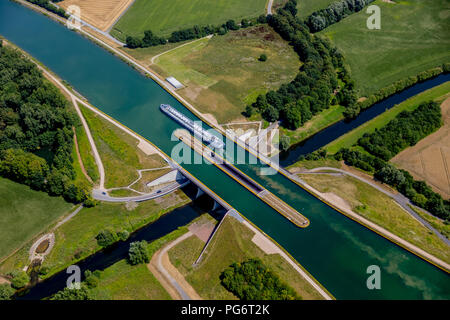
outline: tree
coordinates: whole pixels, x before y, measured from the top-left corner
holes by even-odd
[[[96,236],[97,244],[103,247],[107,247],[118,241],[117,235],[109,230],[103,230]]]
[[[290,145],[290,137],[285,135],[282,135],[280,139],[280,149],[283,151],[287,151],[289,149]]]
[[[15,291],[9,284],[5,283],[4,284],[0,284],[0,300],[10,300],[13,295]]]
[[[292,288],[280,280],[280,278],[271,270],[264,265],[260,259],[251,259],[241,263],[234,263],[228,268],[223,271],[220,277],[222,285],[240,299],[243,300],[290,300],[301,299]]]
[[[11,272],[10,275],[12,277],[11,286],[16,289],[19,289],[24,287],[29,283],[30,279],[30,278],[26,272],[24,271],[13,271],[15,272]]]
[[[239,24],[238,26],[234,20],[228,20],[225,25],[228,30],[238,30],[239,28]]]
[[[147,247],[147,242],[143,240],[144,241],[137,242],[133,242],[130,244],[128,261],[131,265],[135,265],[143,263],[148,263],[150,259],[149,258]]]
[[[51,300],[91,300],[93,299],[86,285],[82,284],[80,289],[71,289],[67,288],[67,287],[57,293],[51,297]]]
[[[133,49],[142,47],[142,40],[136,37],[128,36],[127,35],[126,42],[127,47]]]
[[[262,62],[268,61],[267,60],[267,55],[265,54],[261,54],[258,60]]]

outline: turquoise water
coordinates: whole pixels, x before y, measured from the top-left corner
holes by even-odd
[[[267,176],[257,176],[259,165],[239,165],[240,169],[246,172],[310,219],[311,225],[305,229],[297,228],[278,213],[255,197],[247,190],[212,165],[192,165],[182,165],[192,174],[210,188],[281,245],[338,299],[448,299],[450,295],[450,283],[448,274],[347,218],[309,194],[281,175]],[[104,112],[151,141],[169,155],[177,142],[171,140],[171,133],[178,127],[176,123],[160,112],[158,108],[161,103],[168,103],[193,119],[198,119],[154,81],[143,76],[103,49],[83,37],[46,17],[7,0],[0,0],[0,34],[18,45],[68,82],[94,105]],[[368,290],[366,286],[366,268],[371,265],[380,265],[382,290]]]

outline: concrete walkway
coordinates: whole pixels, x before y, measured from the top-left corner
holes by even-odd
[[[157,253],[156,260],[156,266],[160,274],[165,278],[166,282],[172,286],[176,291],[182,300],[201,300],[201,298],[188,282],[184,278],[174,266],[171,271],[167,270],[166,266],[169,264],[171,265],[170,261],[168,257],[168,251],[181,242],[193,235],[192,231],[189,231],[183,235],[170,243],[164,247],[161,251]]]
[[[129,202],[131,201],[136,202],[140,202],[149,200],[164,196],[176,190],[181,188],[190,183],[191,182],[187,179],[182,182],[175,182],[170,185],[157,190],[155,192],[147,194],[137,196],[125,197],[112,197],[108,195],[105,191],[98,189],[94,189],[92,193],[93,198],[100,201],[119,203]]]
[[[400,193],[392,193],[383,188],[377,184],[345,170],[340,169],[331,167],[319,167],[300,173],[303,174],[331,174],[328,172],[320,172],[325,170],[328,171],[333,171],[345,175],[350,176],[362,182],[367,184],[391,198],[414,218],[431,231],[435,234],[448,245],[450,246],[450,240],[448,239],[432,226],[412,209],[411,206],[416,207],[410,200]],[[432,214],[422,209],[419,209],[432,216]]]

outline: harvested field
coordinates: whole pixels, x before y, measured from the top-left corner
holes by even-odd
[[[416,145],[405,150],[392,159],[391,161],[400,167],[408,171],[413,175],[415,179],[424,180],[437,192],[441,194],[444,198],[450,198],[450,173],[449,169],[450,163],[450,98],[447,98],[441,106],[444,124],[439,130],[422,140]]]
[[[121,15],[134,1],[132,0],[66,0],[58,4],[62,7],[67,10],[70,5],[75,5],[81,8],[81,19],[85,21],[103,31],[107,31],[115,22]]]

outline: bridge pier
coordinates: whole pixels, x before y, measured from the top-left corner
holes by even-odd
[[[197,195],[196,193],[195,199],[197,199],[205,193],[201,188],[198,188],[197,191]]]
[[[214,205],[213,206],[212,211],[214,211],[222,206],[216,201],[214,201]]]

